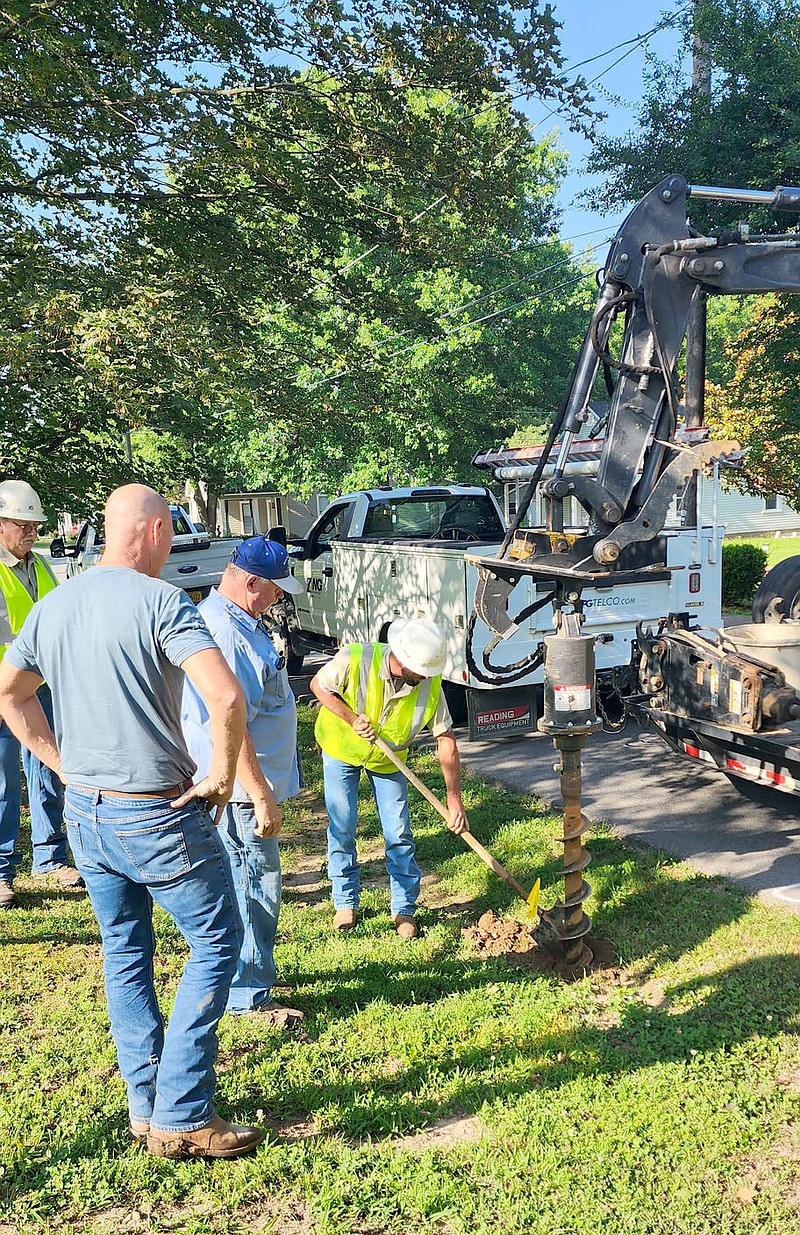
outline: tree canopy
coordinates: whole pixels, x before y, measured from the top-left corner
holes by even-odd
[[[683,31],[682,47],[676,62],[650,59],[635,129],[620,138],[597,135],[589,162],[589,169],[606,177],[602,186],[590,195],[597,206],[618,210],[622,202],[634,202],[670,172],[679,172],[691,183],[762,189],[800,183],[800,3],[796,0],[697,0],[676,14],[676,26]],[[742,205],[690,201],[692,221],[701,228],[734,225],[742,215]],[[689,71],[694,50],[697,69],[693,83]],[[765,214],[758,221],[768,224],[771,218]],[[797,216],[781,217],[795,223]]]
[[[528,402],[523,375],[546,387],[541,369],[570,334],[573,279],[567,252],[550,240],[558,159],[548,143],[535,144],[510,98],[515,87],[558,99],[578,124],[588,117],[585,89],[563,75],[553,15],[511,0],[466,0],[445,10],[426,4],[359,5],[357,17],[317,0],[286,11],[247,1],[233,13],[187,5],[116,5],[102,14],[75,2],[66,19],[45,3],[12,11],[0,50],[12,88],[0,103],[0,202],[9,234],[0,322],[0,373],[7,413],[0,434],[0,467],[25,474],[61,504],[85,509],[130,471],[122,439],[132,429],[133,468],[164,483],[181,476],[208,484],[272,482],[305,489],[401,473],[412,478],[460,467],[486,432],[497,433]],[[535,298],[564,282],[558,302]]]
[[[766,497],[781,493],[795,508],[800,509],[800,411],[797,392],[800,387],[800,304],[797,297],[770,297],[761,299],[755,306],[751,322],[727,347],[734,369],[732,380],[722,387],[713,386],[709,392],[709,412],[721,436],[738,439],[745,447],[747,468],[743,486],[749,492]]]

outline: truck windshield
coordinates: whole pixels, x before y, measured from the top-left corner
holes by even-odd
[[[186,520],[181,513],[173,510],[171,511],[173,530],[173,535],[178,536],[192,535],[193,531],[188,524]]]
[[[504,537],[504,529],[500,518],[488,497],[482,495],[462,496],[453,495],[431,498],[409,497],[380,502],[368,512],[363,534],[366,538],[473,540],[492,540]]]

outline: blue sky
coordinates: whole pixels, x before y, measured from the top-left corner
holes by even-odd
[[[642,76],[647,51],[661,59],[671,60],[679,52],[679,39],[674,30],[661,31],[648,40],[646,46],[632,48],[619,46],[653,29],[665,14],[687,6],[678,0],[558,0],[553,5],[554,16],[562,25],[560,37],[567,68],[593,57],[602,56],[579,69],[587,81],[599,77],[592,89],[596,96],[596,106],[608,114],[603,129],[619,136],[634,127],[636,105],[642,93]],[[589,143],[572,133],[557,114],[548,116],[549,107],[532,100],[522,107],[542,135],[557,129],[560,144],[569,152],[571,168],[558,199],[565,214],[561,232],[565,239],[593,229],[600,229],[595,237],[590,236],[574,241],[577,249],[595,240],[603,247],[605,238],[627,214],[629,207],[624,207],[614,215],[602,216],[575,202],[577,195],[592,182],[583,169],[590,150]],[[676,171],[680,168],[665,168],[663,172]]]

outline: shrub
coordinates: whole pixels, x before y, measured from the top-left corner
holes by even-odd
[[[764,575],[767,563],[767,555],[760,547],[744,542],[723,543],[722,556],[722,608],[749,608],[752,604],[754,594]]]

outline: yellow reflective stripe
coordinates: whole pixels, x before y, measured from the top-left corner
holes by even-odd
[[[432,679],[424,679],[418,688],[416,701],[411,724],[409,738],[411,738],[421,731],[431,692]]]
[[[354,712],[368,715],[384,741],[403,756],[408,745],[434,717],[441,691],[441,677],[426,680],[404,697],[391,703],[388,716],[384,718],[385,683],[380,672],[386,648],[381,644],[351,645],[347,683],[341,696]],[[358,737],[348,723],[322,706],[317,718],[315,733],[319,745],[330,756],[355,766],[364,766],[373,771],[390,773],[395,769],[390,761],[371,744]]]

